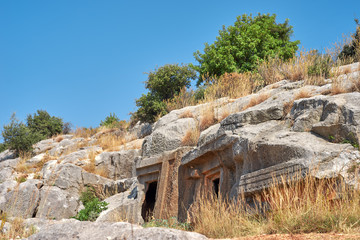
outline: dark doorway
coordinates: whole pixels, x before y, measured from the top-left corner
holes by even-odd
[[[142,206],[142,216],[144,220],[144,221],[148,222],[147,221],[151,220],[151,216],[152,217],[156,199],[157,187],[157,181],[149,183],[145,196],[145,198],[144,202]]]
[[[216,196],[218,197],[219,192],[219,188],[220,180],[221,179],[217,178],[212,181],[213,183],[213,190]]]

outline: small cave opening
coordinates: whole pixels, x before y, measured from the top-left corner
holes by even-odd
[[[212,180],[213,186],[213,190],[215,195],[218,197],[219,193],[220,178],[214,178],[216,179]]]
[[[150,218],[152,217],[156,199],[157,187],[157,181],[149,183],[145,196],[145,199],[142,206],[142,216],[145,222],[147,222],[152,219]]]

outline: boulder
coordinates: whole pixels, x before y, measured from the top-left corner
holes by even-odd
[[[41,181],[37,180],[29,180],[20,184],[12,190],[6,193],[4,197],[7,202],[0,204],[0,209],[8,214],[8,216],[15,217],[29,218],[35,215],[39,200],[39,189],[41,186]]]
[[[162,127],[157,127],[150,136],[146,137],[143,144],[142,151],[142,155],[147,157],[155,155],[163,152],[172,150],[176,149],[181,146],[181,142],[187,131],[187,130],[196,128],[197,124],[196,120],[192,118],[182,118],[175,121],[171,122],[167,124]]]
[[[0,153],[0,164],[3,161],[10,159],[12,159],[16,158],[15,152],[14,151],[6,150]]]
[[[11,170],[13,169],[9,167],[5,167],[1,169],[0,170],[0,183],[1,183],[11,178],[13,170]]]
[[[47,225],[40,228],[39,232],[27,238],[30,240],[40,239],[45,240],[51,240],[55,239],[60,240],[73,240],[71,239],[86,240],[111,239],[135,239],[139,240],[154,239],[191,240],[203,240],[208,239],[204,236],[194,232],[189,232],[167,228],[144,228],[138,225],[122,222],[113,223],[101,222],[83,222],[72,219],[66,219],[68,220],[52,221]]]
[[[124,221],[134,223],[144,223],[141,214],[141,207],[142,203],[135,193],[133,198],[131,195],[132,191],[137,191],[136,184],[133,184],[131,188],[124,192],[119,193],[112,196],[103,200],[109,204],[108,209],[100,213],[100,215],[96,221],[99,222],[115,222]]]
[[[40,191],[40,201],[36,215],[37,218],[58,219],[68,218],[72,217],[76,215],[79,204],[79,195],[65,191],[56,186],[44,186]]]
[[[72,164],[60,164],[55,167],[55,168],[46,179],[45,181],[46,185],[59,187],[60,189],[67,190],[71,192],[76,191],[74,192],[79,192],[81,189],[83,185],[82,172],[82,168],[79,167]]]
[[[95,162],[96,166],[106,168],[109,178],[113,179],[117,179],[130,178],[135,176],[135,158],[140,155],[140,150],[124,150],[116,152],[104,152],[95,157]]]

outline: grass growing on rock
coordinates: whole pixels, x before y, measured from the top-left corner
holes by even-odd
[[[213,238],[225,238],[264,234],[297,234],[314,232],[323,233],[358,233],[360,229],[360,194],[358,190],[351,189],[347,188],[341,179],[331,179],[317,180],[309,176],[300,181],[290,181],[285,177],[281,177],[280,180],[275,180],[271,187],[254,198],[254,204],[248,204],[243,196],[237,202],[227,200],[221,197],[210,196],[205,194],[200,197],[194,206],[191,215],[194,231]]]

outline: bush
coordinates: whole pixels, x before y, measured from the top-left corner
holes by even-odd
[[[247,72],[256,69],[258,62],[270,57],[277,55],[282,59],[288,59],[292,57],[298,48],[299,41],[290,42],[290,37],[293,33],[292,26],[288,26],[288,19],[283,23],[276,23],[276,15],[260,14],[254,17],[245,14],[238,17],[234,25],[227,28],[223,25],[223,29],[219,31],[219,35],[214,43],[210,45],[206,43],[203,54],[198,51],[194,53],[195,59],[199,62],[198,66],[190,65],[201,75],[196,85],[200,85],[207,77],[220,76],[225,73],[240,72]]]
[[[177,64],[167,64],[149,73],[148,74],[148,79],[145,83],[145,87],[150,91],[146,95],[144,94],[140,98],[136,100],[136,104],[139,108],[133,115],[135,116],[133,121],[149,122],[151,123],[156,121],[158,117],[163,115],[167,113],[165,101],[168,101],[180,94],[182,89],[190,86],[190,81],[196,78],[196,72],[186,65],[182,66]]]
[[[29,114],[27,117],[27,126],[32,133],[36,133],[41,135],[43,139],[52,137],[53,136],[62,132],[63,128],[63,123],[62,119],[57,117],[51,116],[45,111],[43,110],[37,110],[37,115],[36,112],[33,116]]]
[[[24,124],[17,119],[16,118],[15,114],[13,114],[10,119],[11,120],[9,124],[4,126],[4,128],[2,132],[2,136],[6,145],[8,149],[13,150],[18,154],[22,152],[28,152],[32,150],[32,145],[42,139],[42,135],[36,132],[33,132]]]
[[[330,77],[330,71],[333,65],[333,63],[332,59],[330,55],[322,54],[321,55],[318,51],[314,51],[310,53],[313,54],[313,62],[308,68],[308,75],[311,76],[320,76],[325,78],[326,79]]]
[[[69,122],[65,122],[63,125],[62,133],[64,134],[68,134],[72,132],[73,125]]]
[[[339,55],[338,58],[342,60],[349,58],[351,58],[355,61],[360,61],[360,27],[359,20],[357,19],[355,19],[356,26],[356,30],[354,35],[352,37],[353,39],[351,43],[350,44],[346,44],[344,45],[342,50]]]
[[[0,153],[6,150],[7,148],[6,144],[2,143],[0,143]]]
[[[110,127],[111,126],[116,123],[120,120],[115,114],[116,113],[112,113],[112,115],[110,112],[110,115],[106,117],[104,121],[101,121],[100,126]]]
[[[80,200],[83,202],[85,208],[81,210],[80,211],[74,218],[81,221],[95,221],[96,219],[102,211],[106,210],[107,208],[108,203],[104,202],[102,202],[96,197],[95,192],[93,188],[87,188],[87,190],[81,194]]]

